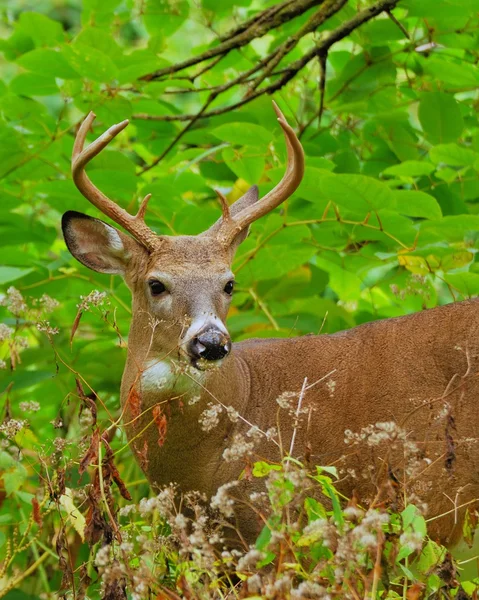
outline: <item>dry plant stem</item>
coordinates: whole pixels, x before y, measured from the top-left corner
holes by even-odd
[[[23,572],[20,576],[15,579],[13,579],[8,583],[0,591],[0,598],[2,598],[6,595],[12,590],[18,587],[21,582],[35,572],[36,569],[39,568],[49,555],[49,552],[45,551],[42,555],[40,555],[30,567]]]
[[[99,478],[100,490],[103,501],[107,512],[110,519],[110,522],[114,531],[118,542],[121,543],[122,537],[116,522],[111,512],[106,496],[104,486],[103,474],[102,461],[102,437],[100,434],[98,445],[98,466],[97,464]]]
[[[263,312],[275,330],[279,331],[280,328],[277,322],[272,315],[265,304],[257,295],[253,288],[248,288],[248,292],[259,307]]]
[[[370,595],[365,594],[365,600],[369,597],[372,600],[376,600],[380,578],[382,572],[381,563],[382,554],[384,539],[384,535],[381,531],[378,534],[378,541],[376,554],[376,558],[373,573],[373,582]]]
[[[293,424],[293,432],[289,452],[289,456],[291,457],[293,453],[296,436],[297,431],[299,424],[299,418],[302,404],[307,387],[307,383],[308,381],[307,377],[305,377],[298,400],[298,402],[295,414],[295,418]]]

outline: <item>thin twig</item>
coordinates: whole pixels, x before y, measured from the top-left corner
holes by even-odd
[[[308,378],[306,376],[302,385],[301,391],[299,395],[297,407],[295,412],[295,416],[293,426],[293,432],[289,452],[289,456],[292,456],[297,431],[299,424],[299,418],[302,404],[307,387]]]

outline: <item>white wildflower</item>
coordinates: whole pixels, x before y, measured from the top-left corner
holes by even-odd
[[[224,516],[229,517],[233,516],[234,499],[229,496],[228,493],[229,490],[237,485],[238,481],[233,481],[222,485],[218,489],[215,495],[211,498],[210,505],[213,509],[218,509]]]
[[[40,405],[38,402],[34,401],[24,401],[19,404],[19,407],[22,412],[36,412],[40,410]]]
[[[0,323],[0,342],[4,341],[8,339],[13,335],[14,331],[14,330],[3,323]]]
[[[254,568],[258,562],[264,558],[265,554],[255,548],[251,548],[245,555],[240,558],[237,565],[237,570],[241,572],[242,571],[249,571],[251,567]]]
[[[298,394],[295,392],[290,392],[286,391],[281,394],[281,395],[277,397],[276,401],[279,406],[284,409],[290,409],[291,407],[291,403],[292,399],[297,398]]]
[[[234,423],[237,422],[240,416],[238,412],[231,406],[227,406],[229,407],[226,407],[226,412],[228,417],[230,421]]]
[[[246,435],[254,440],[258,440],[262,438],[263,436],[263,432],[255,425],[254,425],[247,431]]]
[[[41,321],[36,324],[37,329],[42,332],[44,332],[48,335],[55,335],[59,333],[59,329],[51,326],[49,321]]]
[[[0,426],[0,432],[4,434],[7,438],[11,439],[20,431],[27,426],[27,421],[25,420],[10,419],[10,420],[3,422]]]
[[[44,312],[49,313],[54,311],[60,304],[56,299],[52,298],[46,294],[43,294],[39,301],[39,303],[41,306]]]
[[[20,292],[14,287],[9,287],[5,296],[4,294],[0,299],[0,305],[6,307],[14,316],[18,316],[27,310],[27,306]]]
[[[68,444],[67,440],[63,438],[58,437],[53,440],[53,443],[57,452],[62,452]]]
[[[203,431],[208,432],[215,428],[219,422],[219,416],[223,409],[221,405],[210,402],[207,407],[199,417],[199,422],[201,427]]]
[[[269,441],[271,441],[278,437],[278,432],[276,427],[270,427],[265,433],[266,439]]]
[[[247,584],[248,592],[253,593],[257,593],[261,592],[262,583],[261,578],[258,574],[254,574],[247,579]]]
[[[120,508],[119,512],[119,516],[120,516],[124,517],[137,510],[137,508],[135,504],[130,504]]]
[[[247,442],[241,434],[236,434],[233,439],[231,446],[225,449],[223,453],[223,458],[228,462],[242,459],[251,453],[254,448],[254,442]]]
[[[155,496],[151,498],[141,498],[139,505],[139,511],[142,516],[146,516],[146,515],[155,511],[159,507],[158,500]]]
[[[330,397],[333,397],[334,395],[335,390],[336,386],[336,381],[332,380],[328,380],[326,383],[326,386],[328,389]]]
[[[106,545],[102,547],[101,547],[97,553],[95,558],[95,562],[96,566],[100,567],[104,567],[110,564],[110,552],[111,548],[109,544]]]
[[[400,542],[401,546],[405,546],[409,548],[413,551],[420,551],[422,548],[424,539],[422,535],[418,532],[403,532],[400,537]]]
[[[89,311],[93,307],[100,307],[104,305],[109,303],[106,292],[99,292],[98,290],[94,290],[86,296],[80,296],[81,302],[76,306],[82,311]]]

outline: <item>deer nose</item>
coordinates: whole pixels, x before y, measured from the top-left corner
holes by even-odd
[[[216,361],[222,359],[228,355],[231,349],[231,341],[224,333],[217,330],[211,330],[211,329],[197,335],[196,337],[192,339],[189,345],[190,354],[196,358],[201,358],[210,361]]]

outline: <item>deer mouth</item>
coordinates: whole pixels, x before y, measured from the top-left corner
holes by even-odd
[[[203,372],[218,369],[222,364],[224,360],[210,360],[203,358],[190,358],[190,362],[193,367],[198,370]]]

